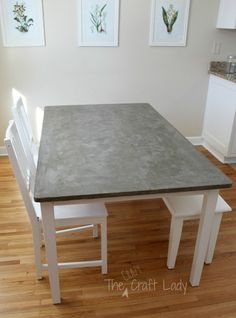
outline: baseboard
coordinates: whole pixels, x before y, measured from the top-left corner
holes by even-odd
[[[200,137],[186,137],[194,146],[198,146],[200,145],[204,147],[206,149],[217,159],[224,164],[229,164],[236,163],[236,157],[234,157],[228,158],[224,156],[207,142],[206,141],[203,136],[198,136]]]
[[[7,156],[7,152],[5,147],[4,146],[0,146],[0,156]]]
[[[217,159],[222,163],[225,164],[231,164],[236,163],[236,157],[229,157],[231,158],[226,157],[223,155],[208,143],[205,140],[203,144],[203,145],[205,149],[206,149]]]
[[[195,146],[203,145],[204,141],[202,136],[199,136],[195,137],[185,137]]]

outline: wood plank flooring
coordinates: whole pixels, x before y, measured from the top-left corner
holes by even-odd
[[[221,191],[222,195],[235,211],[225,216],[224,214],[213,262],[209,267],[205,265],[200,287],[192,288],[188,283],[197,228],[197,221],[190,221],[185,224],[176,266],[175,270],[167,270],[166,261],[170,220],[170,216],[162,200],[156,200],[125,202],[106,205],[109,212],[108,225],[108,247],[109,275],[101,276],[99,268],[73,269],[60,270],[60,277],[62,300],[62,304],[52,306],[47,271],[41,281],[36,281],[32,244],[30,224],[14,177],[7,157],[0,157],[0,318],[55,318],[68,317],[73,318],[102,317],[106,318],[133,317],[145,318],[159,317],[164,318],[177,317],[225,317],[230,318],[236,317],[236,187]],[[99,241],[92,238],[90,231],[63,238],[58,238],[58,252],[60,261],[74,261],[99,257],[100,246]],[[200,150],[236,183],[236,171],[230,166],[221,164],[202,148]]]

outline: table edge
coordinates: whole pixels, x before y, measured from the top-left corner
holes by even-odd
[[[188,187],[186,188],[184,187],[176,189],[156,190],[139,191],[135,192],[136,191],[130,192],[108,193],[96,194],[74,195],[70,196],[50,197],[44,197],[42,198],[35,196],[34,197],[35,202],[41,203],[46,202],[67,201],[76,200],[84,200],[95,199],[110,198],[129,197],[134,196],[151,195],[160,194],[175,193],[184,192],[205,191],[214,190],[218,189],[218,190],[222,189],[231,188],[233,184],[233,182],[221,185],[192,187]]]

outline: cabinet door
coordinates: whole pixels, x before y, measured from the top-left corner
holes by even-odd
[[[236,1],[234,0],[221,0],[220,3],[218,15],[217,26],[217,28],[234,29],[236,28]]]
[[[231,137],[234,124],[235,113],[236,107],[236,84],[220,78],[214,76],[210,76],[209,86],[208,93],[206,109],[205,113],[204,130],[203,134],[206,141],[222,154],[225,156],[230,156],[230,153],[232,145]]]

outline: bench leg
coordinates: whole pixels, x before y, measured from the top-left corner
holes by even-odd
[[[205,263],[208,264],[212,263],[212,261],[214,253],[217,240],[219,231],[222,218],[222,213],[218,213],[214,215],[214,220],[210,237],[209,243],[205,260]]]
[[[183,224],[183,219],[181,218],[176,218],[172,216],[171,223],[171,225],[169,239],[168,253],[167,266],[169,269],[173,269],[175,266],[175,264],[179,247],[182,232]]]
[[[101,224],[101,250],[102,268],[102,274],[107,274],[107,220],[105,219]]]

